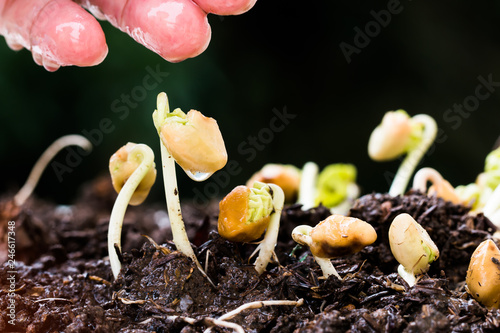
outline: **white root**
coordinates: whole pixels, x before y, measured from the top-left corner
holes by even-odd
[[[259,255],[255,263],[255,268],[258,274],[262,274],[265,270],[272,257],[277,241],[278,237],[280,220],[285,198],[283,190],[278,186],[274,184],[268,184],[272,191],[273,203],[274,210],[270,218],[270,222],[265,234],[263,241],[259,244]]]
[[[250,309],[256,309],[261,308],[265,306],[275,306],[279,305],[284,306],[301,306],[305,300],[302,299],[297,300],[299,301],[282,300],[260,301],[252,302],[244,304],[234,310],[227,313],[223,315],[216,320],[221,321],[226,321],[231,319],[238,315],[245,310]],[[210,333],[212,328],[209,328],[204,331],[204,333]]]

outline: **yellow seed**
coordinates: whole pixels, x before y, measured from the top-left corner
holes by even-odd
[[[472,255],[466,277],[467,291],[478,301],[487,307],[499,309],[500,305],[500,251],[496,245],[492,240],[485,240],[478,246]]]

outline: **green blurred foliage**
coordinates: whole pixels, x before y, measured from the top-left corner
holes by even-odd
[[[103,21],[110,53],[103,63],[93,68],[63,68],[52,74],[35,64],[26,50],[14,52],[0,41],[0,153],[4,177],[0,182],[0,192],[13,191],[21,186],[37,158],[52,141],[65,134],[95,132],[103,119],[109,119],[111,127],[91,153],[60,182],[51,168],[45,172],[35,194],[62,203],[71,203],[82,183],[106,172],[110,155],[128,141],[146,143],[154,149],[159,167],[159,144],[151,118],[158,92],[166,91],[172,108],[195,109],[217,119],[226,142],[232,169],[220,171],[218,177],[196,185],[178,170],[180,192],[183,197],[221,197],[246,180],[266,163],[283,163],[301,166],[312,159],[322,167],[332,163],[352,163],[358,168],[358,181],[364,193],[389,190],[385,174],[397,172],[398,162],[377,163],[370,160],[367,153],[368,137],[386,111],[402,108],[410,114],[427,113],[435,118],[440,128],[440,138],[421,166],[435,167],[454,185],[471,183],[483,167],[485,158],[500,134],[500,87],[472,111],[459,115],[447,110],[475,93],[479,76],[500,82],[500,6],[496,3],[482,0],[474,3],[401,1],[398,12],[358,51],[348,64],[339,45],[343,42],[353,45],[358,29],[363,30],[375,22],[374,15],[395,1],[311,1],[259,0],[253,9],[243,15],[231,17],[209,16],[213,35],[208,50],[198,57],[174,64],[165,61]],[[148,68],[167,73],[160,84],[145,95],[138,95]],[[285,108],[294,118],[278,132],[270,132],[271,120]],[[159,176],[150,200],[164,200]],[[128,105],[122,96],[135,92],[137,98]],[[68,153],[61,153],[56,160],[64,164]]]

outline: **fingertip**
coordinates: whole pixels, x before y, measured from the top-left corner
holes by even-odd
[[[255,4],[257,0],[194,0],[205,12],[220,15],[239,15],[244,13],[251,9]]]
[[[135,40],[161,56],[169,62],[179,62],[189,58],[195,57],[202,53],[208,47],[211,37],[211,30],[206,13],[200,7],[190,0],[150,0],[146,2],[137,0],[135,1],[129,1],[127,8],[124,10],[121,23],[122,29],[128,32]]]
[[[9,48],[15,51],[19,51],[19,50],[23,49],[23,45],[20,44],[15,38],[11,38],[8,36],[4,36],[7,44]]]
[[[67,66],[71,65],[82,66],[93,66],[102,62],[106,56],[108,51],[104,34],[99,24],[95,18],[78,5],[71,1],[64,2],[52,1],[45,7],[40,12],[30,34],[32,50],[34,58],[37,63],[41,62],[46,69],[50,71],[56,70],[61,66]]]

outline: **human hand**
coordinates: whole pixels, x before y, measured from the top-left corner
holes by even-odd
[[[0,35],[4,36],[9,47],[14,50],[25,48],[31,51],[35,62],[49,71],[55,71],[61,66],[93,66],[102,62],[106,56],[108,51],[103,30],[95,18],[108,20],[114,26],[127,33],[138,42],[170,62],[178,62],[201,54],[208,46],[211,36],[211,30],[207,17],[208,12],[220,15],[236,15],[247,11],[255,5],[256,0],[80,0],[73,1],[68,0],[0,0]],[[84,8],[88,9],[94,16],[88,13]]]

